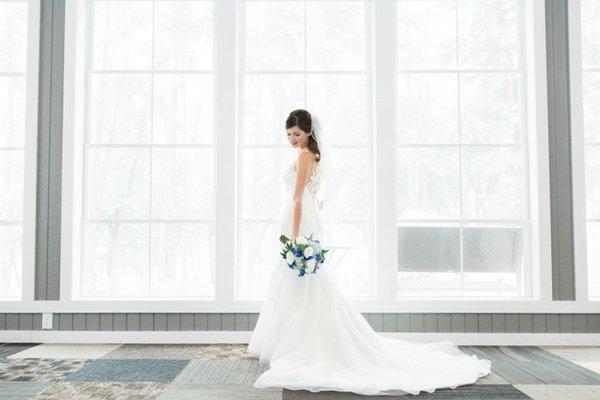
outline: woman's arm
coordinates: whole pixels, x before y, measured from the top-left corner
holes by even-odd
[[[295,240],[299,233],[299,229],[302,210],[302,198],[309,172],[313,156],[308,152],[303,151],[299,154],[298,159],[296,182],[294,196],[293,200],[294,204],[292,235],[291,240]]]

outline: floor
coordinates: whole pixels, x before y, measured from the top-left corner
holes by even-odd
[[[134,344],[113,345],[109,344],[30,344],[0,343],[0,400],[13,399],[50,399],[73,400],[104,399],[183,399],[225,400],[230,399],[272,400],[337,399],[407,399],[415,396],[398,392],[383,396],[361,396],[345,392],[332,391],[315,393],[277,388],[255,389],[251,384],[269,366],[246,354],[246,344],[220,344],[174,345]],[[419,399],[522,399],[559,400],[572,399],[583,400],[600,399],[600,347],[474,346],[459,346],[466,354],[474,354],[492,360],[492,373],[473,384],[451,389],[438,389],[433,393],[421,392]]]

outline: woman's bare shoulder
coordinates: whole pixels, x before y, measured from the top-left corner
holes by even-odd
[[[295,163],[296,168],[301,164],[310,171],[317,162],[315,154],[307,150],[305,152],[304,150],[299,153]]]
[[[297,160],[299,160],[302,158],[301,157],[305,159],[317,161],[317,155],[309,150],[308,149],[304,149],[298,153]]]

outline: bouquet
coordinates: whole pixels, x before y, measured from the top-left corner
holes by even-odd
[[[289,268],[298,271],[298,276],[306,276],[317,271],[325,260],[325,254],[330,250],[322,248],[319,241],[315,239],[311,232],[310,236],[299,236],[293,244],[290,239],[282,234],[279,239],[283,244],[281,255],[286,262]]]

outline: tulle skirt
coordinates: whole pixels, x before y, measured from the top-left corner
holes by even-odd
[[[457,345],[450,341],[428,343],[414,342],[384,337],[374,330],[364,317],[341,292],[333,274],[327,267],[327,263],[316,273],[301,278],[280,259],[273,267],[266,296],[247,350],[251,354],[257,356],[261,362],[268,362],[270,367],[254,383],[255,388],[280,387],[295,390],[303,389],[313,392],[331,390],[369,395],[381,395],[388,391],[401,391],[416,395],[421,391],[432,392],[440,388],[455,388],[460,385],[471,384],[490,373],[491,361],[461,352]],[[313,210],[303,208],[305,225],[301,225],[300,234],[306,234],[312,231],[323,232]],[[284,219],[281,232],[289,234],[290,219]]]

